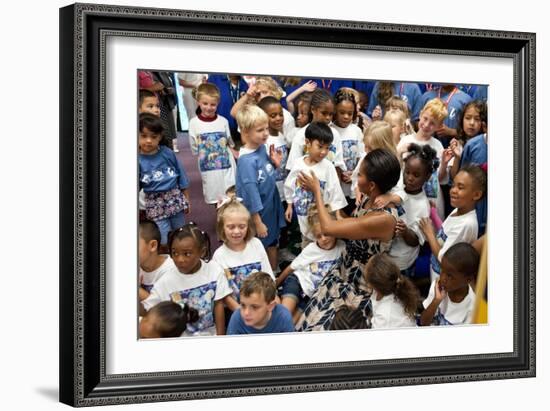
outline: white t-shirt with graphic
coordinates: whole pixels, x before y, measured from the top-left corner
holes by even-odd
[[[203,195],[206,203],[210,204],[214,204],[225,195],[226,189],[235,184],[235,176],[236,164],[232,153],[229,147],[233,144],[231,137],[228,121],[223,116],[217,115],[216,119],[212,121],[203,121],[197,116],[192,118],[189,122],[189,139],[192,152],[194,155],[198,155],[198,165],[202,180]]]
[[[411,327],[415,327],[416,323],[415,319],[406,313],[402,303],[392,294],[387,295],[378,300],[378,293],[374,289],[371,297],[372,311],[372,318],[371,320],[372,328],[388,328]]]
[[[174,263],[172,259],[169,255],[160,255],[165,258],[164,262],[155,270],[148,272],[144,270],[140,267],[139,273],[140,283],[143,288],[147,291],[150,292],[156,282],[166,273],[171,270],[175,268]]]
[[[284,136],[292,134],[294,129],[296,128],[295,124],[295,120],[291,113],[286,109],[283,106],[283,132]]]
[[[356,124],[351,124],[345,128],[338,127],[337,125],[333,125],[334,129],[339,132],[342,146],[344,163],[346,164],[346,169],[350,174],[355,169],[361,156],[365,151],[363,140],[363,134],[360,128]],[[347,183],[341,182],[342,189],[346,197],[351,197],[351,183]]]
[[[442,300],[434,316],[434,322],[438,325],[453,325],[468,324],[472,323],[472,317],[476,296],[471,286],[468,286],[468,293],[464,299],[459,303],[455,303],[451,301],[448,295]],[[435,296],[435,287],[436,281],[432,281],[427,298],[422,302],[425,309],[431,304]]]
[[[346,207],[347,202],[340,186],[340,182],[334,166],[330,161],[325,158],[320,162],[310,166],[304,160],[307,155],[297,159],[293,168],[286,179],[284,187],[285,197],[288,204],[292,203],[298,219],[302,235],[314,241],[315,239],[308,226],[307,219],[308,212],[311,206],[315,203],[313,193],[302,188],[298,183],[297,178],[300,172],[310,173],[313,171],[320,182],[321,190],[325,204],[330,206],[331,210],[335,211]]]
[[[273,148],[282,155],[282,159],[280,165],[276,170],[276,184],[280,195],[281,201],[285,201],[284,194],[284,182],[288,174],[288,170],[286,169],[286,165],[289,153],[289,149],[285,137],[282,133],[279,133],[278,136],[269,136],[266,142],[266,149],[269,155],[271,145],[275,147]]]
[[[436,239],[442,247],[437,258],[432,253],[431,260],[431,281],[435,280],[439,275],[440,271],[440,262],[446,251],[454,244],[461,242],[471,243],[477,239],[478,231],[477,215],[475,209],[463,215],[456,215],[458,209],[455,209],[445,220],[436,235]]]
[[[275,278],[264,247],[259,239],[255,237],[248,241],[244,250],[239,252],[232,250],[223,243],[214,253],[212,260],[218,263],[223,269],[229,285],[231,288],[234,296],[239,302],[239,291],[243,281],[253,272],[263,271],[270,275],[275,282]]]
[[[297,131],[292,140],[292,143],[288,158],[286,168],[291,171],[294,165],[297,160],[305,155],[305,131],[308,127],[306,126]],[[329,152],[326,158],[337,167],[345,171],[346,167],[343,156],[343,151],[340,136],[337,130],[336,130],[331,123],[330,128],[333,134],[333,141],[330,147]]]
[[[172,301],[181,304],[186,304],[198,311],[200,320],[194,323],[188,323],[187,328],[183,335],[216,335],[216,330],[213,313],[215,301],[221,300],[232,292],[229,286],[223,270],[219,264],[212,261],[207,263],[201,260],[201,267],[195,274],[182,274],[175,266],[156,282],[148,298],[141,302],[147,311],[157,304],[162,301]]]
[[[290,265],[299,281],[303,291],[307,296],[311,297],[325,275],[340,265],[342,256],[345,246],[344,241],[338,240],[335,245],[331,250],[326,250],[319,247],[316,242],[311,243],[305,247],[303,251],[294,259]]]
[[[417,194],[407,194],[407,198],[402,202],[402,207],[406,213],[398,217],[403,220],[409,229],[415,233],[419,242],[419,246],[413,247],[407,245],[402,236],[395,237],[392,242],[392,246],[389,252],[389,257],[392,258],[400,270],[404,270],[412,266],[418,257],[420,246],[424,244],[425,238],[422,231],[419,226],[420,219],[429,217],[430,213],[430,205],[425,193],[422,191]]]

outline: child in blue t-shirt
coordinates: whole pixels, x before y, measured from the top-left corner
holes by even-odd
[[[243,203],[250,213],[255,226],[255,231],[267,252],[272,269],[276,271],[278,263],[278,245],[280,229],[286,226],[283,209],[276,183],[276,171],[282,159],[281,155],[272,146],[268,155],[265,145],[269,135],[267,114],[258,106],[249,104],[244,106],[237,112],[236,117],[245,144],[239,152],[236,181],[237,196],[243,199]]]
[[[145,194],[145,203],[146,217],[157,224],[161,233],[161,244],[166,245],[168,241],[168,233],[186,224],[183,215],[189,212],[190,208],[187,192],[189,183],[185,171],[173,152],[165,146],[159,145],[164,132],[164,128],[160,119],[152,114],[142,113],[139,118],[139,183]]]
[[[240,291],[240,308],[233,313],[230,320],[227,331],[227,335],[238,334],[249,334],[270,333],[293,332],[294,327],[290,313],[286,307],[276,302],[276,296],[277,292],[274,281],[270,275],[264,272],[254,272],[243,281]]]

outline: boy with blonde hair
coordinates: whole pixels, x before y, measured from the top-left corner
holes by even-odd
[[[294,332],[294,327],[290,313],[283,305],[277,303],[275,298],[277,292],[275,284],[270,275],[264,272],[255,272],[246,278],[241,285],[240,294],[240,308],[235,311],[231,317],[227,331],[227,335],[246,334],[273,333],[290,332]]]
[[[277,254],[280,229],[286,226],[284,218],[284,212],[276,184],[276,169],[281,161],[281,156],[271,145],[269,155],[265,145],[269,135],[267,114],[260,108],[254,105],[245,105],[237,114],[236,118],[239,125],[244,146],[240,150],[237,168],[236,185],[237,196],[243,199],[243,203],[250,213],[252,217],[257,235],[266,249],[270,263],[274,272],[277,272]]]

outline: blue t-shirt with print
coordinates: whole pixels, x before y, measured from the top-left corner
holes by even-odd
[[[189,184],[187,176],[185,171],[172,150],[164,146],[159,146],[158,152],[151,155],[139,154],[139,177],[140,186],[146,193],[155,192],[165,192],[177,188],[187,188]]]
[[[273,333],[294,332],[294,326],[291,315],[287,308],[280,304],[277,304],[273,310],[269,321],[264,328],[260,329],[248,326],[244,322],[240,313],[240,309],[236,310],[232,315],[227,330],[227,335],[250,334]]]
[[[459,118],[459,115],[464,106],[472,100],[470,96],[458,88],[455,92],[443,93],[440,88],[432,90],[426,92],[417,100],[417,104],[414,106],[412,119],[415,121],[419,121],[420,113],[427,102],[435,98],[440,98],[447,107],[448,115],[443,124],[450,128],[456,129]]]
[[[417,102],[421,96],[420,88],[417,83],[395,82],[393,88],[393,94],[406,102],[410,113],[412,113]],[[384,108],[385,102],[378,102],[378,91],[380,82],[377,81],[371,93],[367,110],[367,115],[372,116],[373,111],[377,105],[381,105],[382,111]]]

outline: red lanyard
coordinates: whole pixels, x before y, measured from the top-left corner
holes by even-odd
[[[446,101],[443,102],[446,107],[447,107],[455,93],[458,91],[457,87],[455,86],[451,93],[448,96],[446,100]],[[438,93],[438,98],[441,99],[441,92],[442,88],[439,88]]]
[[[404,83],[401,83],[400,88],[399,96],[401,99],[404,94]]]

